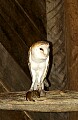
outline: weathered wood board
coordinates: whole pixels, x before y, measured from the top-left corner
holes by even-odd
[[[66,92],[60,91],[50,91],[46,92],[46,96],[45,97],[35,98],[34,97],[35,102],[31,101],[26,101],[26,91],[22,91],[24,92],[19,92],[13,93],[15,92],[7,93],[0,93],[0,109],[7,110],[24,110],[28,111],[43,112],[65,112],[74,111],[78,111],[78,92],[72,91],[64,91]]]
[[[10,0],[12,1],[6,0],[1,0],[0,3],[0,41],[9,52],[12,56],[18,63],[26,73],[29,77],[28,67],[27,66],[28,52],[29,48],[32,44],[33,43],[39,40],[46,40],[46,32],[42,33],[44,32],[41,31],[46,31],[44,27],[44,26],[45,20],[43,24],[43,22],[40,21],[39,23],[39,18],[40,20],[44,17],[41,17],[41,13],[42,14],[46,15],[46,10],[41,11],[40,12],[38,8],[38,12],[39,14],[36,13],[35,8],[34,9],[35,13],[31,15],[32,9],[29,10],[29,11],[24,8],[27,8],[28,10],[28,3],[26,3],[25,2],[20,0],[20,2],[17,0]],[[36,5],[36,7],[40,8],[36,2],[35,0],[33,4]],[[44,7],[44,9],[45,9],[45,2],[42,2]],[[37,14],[38,18],[36,16],[36,20],[35,19],[34,15],[35,17]],[[30,9],[32,5],[32,4],[30,4]],[[25,3],[24,6],[21,4]],[[33,2],[31,1],[30,1],[31,3]],[[37,21],[37,24],[36,22],[34,21]],[[40,6],[40,1],[39,4]],[[40,17],[39,15],[40,13]],[[42,29],[44,28],[44,30]]]
[[[65,35],[66,33],[65,37],[66,41],[67,57],[67,76],[68,80],[67,85],[69,90],[73,90],[78,91],[78,1],[76,0],[65,0],[64,4],[65,2]],[[69,114],[69,120],[78,120],[78,112],[72,112],[70,113]]]

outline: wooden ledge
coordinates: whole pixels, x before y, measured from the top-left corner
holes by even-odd
[[[44,112],[65,112],[74,111],[78,111],[78,92],[72,91],[64,91],[66,92],[58,91],[50,91],[46,92],[46,97],[35,98],[35,102],[31,101],[26,101],[26,92],[24,91],[20,92],[16,92],[4,93],[0,93],[0,109],[5,110],[24,110],[29,111]]]

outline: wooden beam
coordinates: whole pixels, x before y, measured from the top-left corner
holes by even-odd
[[[4,93],[0,93],[0,109],[3,110],[1,109],[6,110],[4,109],[9,110],[24,110],[28,111],[43,112],[63,112],[74,111],[78,111],[78,92],[72,91],[64,91],[66,92],[58,91],[50,91],[46,92],[46,96],[45,97],[35,98],[34,97],[35,101],[36,102],[30,101],[26,101],[25,95],[26,97],[26,92],[24,91],[20,92],[16,92]]]
[[[66,35],[65,35],[67,47],[66,46],[67,50],[66,49],[67,53],[66,51],[67,54],[67,75],[68,79],[67,84],[69,90],[73,90],[78,91],[78,1],[76,0],[65,0],[65,29],[66,29],[65,31]],[[72,112],[70,113],[69,114],[69,120],[78,120],[78,112]]]
[[[35,42],[39,40],[46,40],[46,33],[45,31],[43,35],[43,32],[41,32],[45,30],[40,31],[41,29],[42,28],[43,30],[44,23],[40,24],[40,22],[37,23],[37,26],[35,23],[37,22],[34,22],[29,14],[29,13],[26,12],[21,4],[24,4],[25,7],[29,5],[27,4],[23,1],[22,3],[17,0],[13,0],[11,1],[7,0],[7,3],[6,0],[1,0],[0,3],[0,41],[1,43],[7,50],[12,56],[19,65],[20,65],[27,75],[28,77],[29,75],[30,77],[27,63],[28,55],[28,51],[30,46]],[[39,16],[42,14],[42,13],[41,11],[39,15],[36,13],[38,17]],[[28,7],[28,9],[32,8],[30,7],[32,6]],[[45,13],[45,10],[44,10],[43,9],[44,13]],[[39,29],[38,25],[39,27],[40,25],[40,30]],[[35,21],[37,21],[36,19],[35,17]],[[35,16],[33,15],[32,15],[33,17]],[[41,8],[42,10],[42,7],[40,7]],[[44,8],[45,9],[45,6]],[[35,12],[35,9],[34,10]],[[42,20],[42,17],[41,18]]]

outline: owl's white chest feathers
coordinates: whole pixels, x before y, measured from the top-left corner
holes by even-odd
[[[36,58],[35,60],[31,60],[31,68],[34,70],[42,70],[40,69],[45,68],[46,64],[46,59],[44,60],[39,59],[41,60],[38,59],[38,61]]]

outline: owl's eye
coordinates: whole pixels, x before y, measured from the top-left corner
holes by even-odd
[[[41,51],[44,51],[43,48],[40,48]]]

